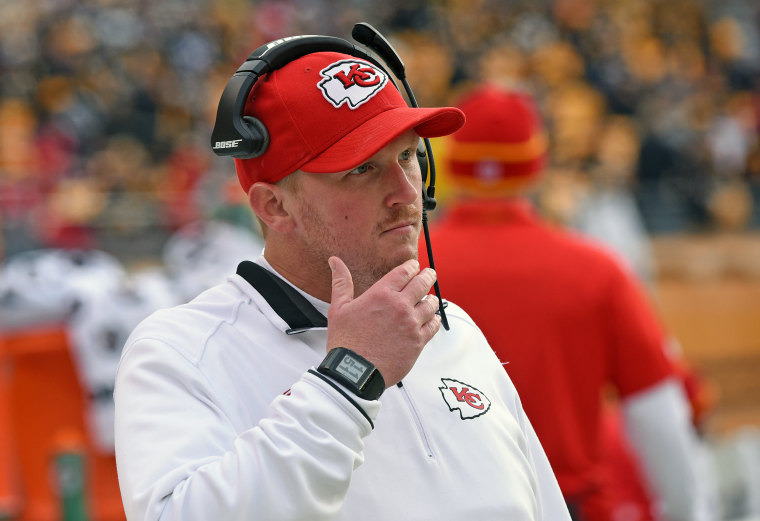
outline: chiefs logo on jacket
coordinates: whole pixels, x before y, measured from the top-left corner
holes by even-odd
[[[452,412],[457,411],[459,412],[461,419],[471,419],[483,415],[490,409],[491,403],[489,399],[479,390],[473,386],[450,378],[440,378],[443,386],[439,387],[444,400]]]

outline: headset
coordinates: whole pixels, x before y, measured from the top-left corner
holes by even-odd
[[[259,78],[305,55],[317,52],[336,52],[346,54],[366,60],[383,70],[397,89],[398,87],[386,69],[390,69],[403,86],[412,107],[419,107],[406,79],[405,66],[398,54],[382,34],[368,23],[358,23],[353,27],[352,34],[353,39],[375,52],[384,62],[385,66],[367,52],[344,39],[330,36],[314,35],[304,35],[282,38],[263,45],[252,52],[227,83],[220,99],[214,127],[211,136],[211,148],[216,155],[245,159],[257,157],[265,153],[269,144],[269,134],[263,122],[252,116],[244,115],[245,106],[252,88]],[[435,269],[428,227],[427,212],[436,208],[435,191],[435,165],[429,139],[424,137],[416,152],[422,175],[422,197],[423,201],[422,222],[430,268]],[[444,309],[446,305],[441,297],[439,285],[437,280],[433,286],[439,302],[439,312],[444,329],[448,330],[449,326]]]

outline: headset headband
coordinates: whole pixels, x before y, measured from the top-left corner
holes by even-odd
[[[267,130],[258,119],[244,115],[245,106],[249,95],[255,83],[262,75],[272,72],[305,55],[317,52],[336,52],[346,54],[366,60],[379,67],[393,82],[392,77],[376,59],[349,42],[338,37],[315,35],[303,35],[279,39],[264,45],[253,51],[228,82],[221,97],[211,138],[212,150],[218,155],[246,159],[257,157],[265,152],[269,139]]]

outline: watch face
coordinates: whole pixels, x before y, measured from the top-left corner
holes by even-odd
[[[354,384],[358,385],[361,381],[366,372],[369,367],[349,354],[345,354],[335,368],[335,371],[340,374]]]

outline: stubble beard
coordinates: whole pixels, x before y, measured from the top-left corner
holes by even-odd
[[[325,223],[316,209],[306,201],[301,199],[301,210],[307,239],[306,248],[309,253],[309,261],[314,263],[317,270],[327,268],[329,256],[336,256],[342,259],[351,273],[354,286],[354,297],[358,296],[368,289],[390,271],[407,260],[418,258],[417,245],[419,231],[410,238],[410,247],[406,252],[391,257],[383,255],[383,251],[375,252],[348,248],[344,246],[346,239],[342,239],[334,233],[331,227]],[[371,233],[371,237],[377,237],[390,226],[405,219],[416,219],[417,223],[421,222],[421,210],[413,206],[394,208],[387,218],[377,224]]]

